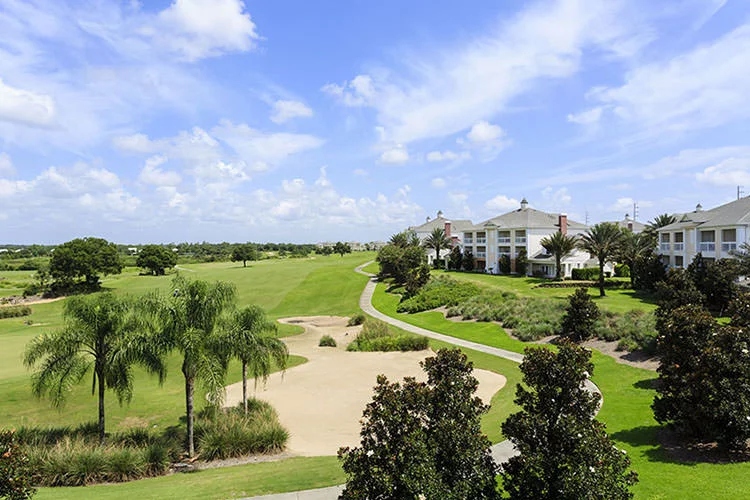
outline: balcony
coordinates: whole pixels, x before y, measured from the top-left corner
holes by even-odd
[[[479,244],[486,244],[486,238],[477,238],[476,243]]]
[[[515,244],[518,245],[525,245],[527,240],[526,241],[526,237],[516,237],[515,240]]]
[[[482,251],[479,251],[475,253],[475,257],[478,258],[486,258],[486,252]]]
[[[467,245],[472,245],[473,243],[473,239],[471,238],[464,238],[464,244]]]
[[[721,243],[721,248],[722,252],[729,253],[737,250],[737,242],[735,241],[730,242],[726,241]]]
[[[715,252],[715,242],[700,242],[699,245],[699,251],[702,252]]]
[[[660,252],[669,252],[671,244],[667,242],[668,243],[661,243],[660,246]]]
[[[676,252],[683,252],[684,250],[684,242],[677,242],[673,244],[673,250]]]
[[[498,244],[501,245],[505,244],[506,245],[510,245],[511,243],[511,238],[509,237],[499,237],[498,240]]]
[[[510,258],[511,257],[511,253],[508,251],[500,251],[498,254],[498,256],[506,256]]]

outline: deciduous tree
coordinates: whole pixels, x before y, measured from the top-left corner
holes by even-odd
[[[87,237],[89,238],[75,239],[57,246],[54,251],[50,263],[50,272],[58,288],[64,288],[73,285],[76,279],[83,278],[87,288],[92,290],[99,288],[99,275],[120,274],[122,266],[116,245],[100,238]]]
[[[233,246],[231,258],[233,262],[243,262],[243,267],[246,267],[248,261],[253,261],[258,260],[259,254],[254,244],[248,243],[238,244]]]
[[[138,255],[136,262],[136,266],[146,269],[154,275],[165,275],[165,269],[172,269],[177,263],[177,257],[174,252],[161,245],[146,245],[141,250]]]

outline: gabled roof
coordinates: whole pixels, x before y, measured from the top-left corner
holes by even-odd
[[[444,229],[445,223],[447,222],[451,222],[451,233],[454,233],[463,231],[468,227],[472,227],[472,222],[469,220],[455,220],[446,218],[442,216],[439,216],[424,223],[418,226],[412,226],[408,229],[418,232],[430,232],[436,228]]]
[[[696,227],[705,228],[740,225],[750,225],[750,197],[745,197],[709,210],[700,210],[676,215],[677,222],[658,229],[661,232],[672,231]]]
[[[636,221],[630,218],[626,217],[625,219],[619,221],[615,221],[612,223],[616,224],[623,229],[628,229],[630,223],[632,225],[632,231],[636,233],[643,232],[647,228],[646,224]]]
[[[528,207],[524,207],[492,218],[477,225],[477,227],[481,227],[490,222],[496,225],[498,229],[511,228],[548,228],[550,229],[559,228],[559,218],[560,214],[555,214],[541,211]],[[579,229],[584,230],[588,227],[581,223],[568,219],[567,224],[568,229]]]

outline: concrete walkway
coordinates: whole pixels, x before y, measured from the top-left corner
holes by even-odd
[[[359,303],[361,309],[367,314],[404,330],[458,346],[489,354],[519,363],[523,362],[523,355],[518,353],[473,342],[442,334],[412,325],[389,316],[375,309],[371,302],[378,282],[373,274],[363,271],[363,268],[372,263],[371,261],[356,267],[355,272],[368,276],[370,279],[361,295]],[[254,497],[244,500],[336,500],[343,489],[343,485],[333,487]],[[518,453],[510,441],[507,440],[496,444],[491,447],[492,457],[498,465],[502,464]],[[587,379],[586,390],[601,394],[597,386]],[[600,399],[600,408],[603,400]]]

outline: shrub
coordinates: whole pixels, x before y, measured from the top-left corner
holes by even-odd
[[[630,267],[626,264],[616,264],[615,269],[615,276],[618,277],[630,277],[631,273],[630,271]]]
[[[355,326],[363,324],[366,319],[366,315],[362,312],[359,312],[355,314],[347,321],[347,326],[352,327],[350,326]]]
[[[599,268],[573,268],[571,272],[571,276],[572,280],[580,280],[584,281],[593,280],[597,280],[599,277]]]
[[[19,317],[27,316],[32,314],[32,309],[27,306],[2,306],[0,309],[0,319]]]
[[[504,254],[499,257],[498,264],[498,270],[500,274],[510,274],[511,270],[511,263],[509,255]]]
[[[566,313],[562,320],[560,334],[575,342],[579,342],[587,339],[593,336],[595,332],[595,323],[599,316],[599,310],[597,305],[593,301],[586,288],[578,288],[569,298],[569,304],[566,310]]]
[[[429,281],[417,294],[402,301],[397,308],[397,312],[415,313],[433,309],[443,306],[455,306],[469,298],[480,293],[479,288],[474,284],[464,281],[459,281],[446,276],[440,276]]]
[[[19,445],[13,431],[4,430],[0,430],[0,498],[7,498],[11,500],[21,500],[30,498],[34,495],[35,491],[31,484],[32,470],[29,466],[29,460],[26,454]]]
[[[426,337],[409,334],[393,334],[387,324],[381,321],[373,319],[368,319],[364,324],[362,331],[357,336],[347,347],[347,351],[361,351],[366,352],[415,351],[427,349],[429,342]]]
[[[526,249],[522,248],[518,253],[516,260],[516,272],[519,274],[525,275],[527,271],[528,263],[528,257]]]
[[[322,347],[334,347],[338,346],[334,338],[329,335],[326,335],[322,336],[319,342],[319,346]]]
[[[144,469],[147,476],[158,476],[167,472],[170,462],[170,449],[167,445],[160,443],[153,443],[144,449]]]

